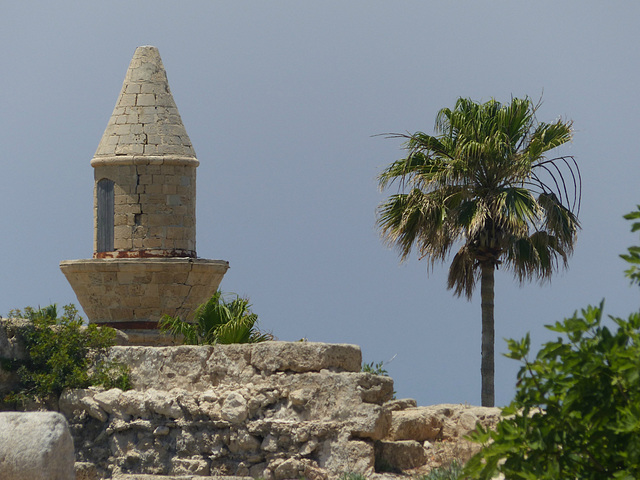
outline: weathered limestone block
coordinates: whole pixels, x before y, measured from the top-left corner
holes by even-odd
[[[318,465],[333,474],[345,472],[352,472],[359,473],[367,477],[374,473],[375,460],[373,442],[361,440],[349,440],[347,436],[342,435],[334,441],[323,443],[318,453]]]
[[[75,460],[73,442],[64,416],[54,412],[31,412],[27,413],[11,412],[1,412],[0,417],[0,479],[5,480],[75,480],[74,464]]]
[[[394,399],[386,403],[385,402],[385,407],[391,411],[395,411],[404,410],[408,408],[413,408],[417,407],[417,403],[415,399],[408,398],[406,399]]]
[[[472,407],[463,405],[443,404],[434,406],[410,408],[392,412],[392,420],[388,440],[415,440],[419,442],[459,438],[471,432],[479,422],[485,427],[494,426],[500,420],[500,408]]]
[[[268,374],[275,372],[285,371],[302,372],[319,371],[323,369],[334,369],[340,371],[360,372],[362,359],[360,349],[354,345],[320,343],[314,342],[266,342],[254,345],[252,352],[252,365],[259,370]]]
[[[173,388],[183,388],[187,390],[196,390],[208,388],[211,384],[207,375],[206,365],[207,361],[215,347],[211,346],[180,346],[178,347],[115,347],[111,349],[110,359],[128,365],[131,370],[131,379],[133,387],[137,390],[145,390],[151,388],[168,391]]]
[[[141,390],[152,388],[167,390],[174,388],[183,388],[189,391],[205,390],[219,384],[247,383],[256,375],[270,375],[276,372],[290,372],[301,373],[325,370],[340,372],[360,372],[361,352],[358,346],[342,344],[328,344],[312,342],[265,342],[256,344],[201,346],[159,347],[115,347],[111,350],[110,359],[126,364],[131,367],[131,379],[134,389]],[[376,381],[372,385],[367,385],[367,377],[363,377],[361,389],[371,397],[363,400],[368,402],[377,403],[388,394],[387,384],[381,384]]]
[[[392,469],[395,470],[404,470],[416,468],[423,465],[427,462],[427,455],[422,444],[413,440],[404,440],[402,441],[384,441],[376,442],[376,461],[379,467],[384,470]]]
[[[67,417],[73,416],[75,411],[86,412],[92,417],[102,422],[106,421],[108,417],[107,413],[104,411],[94,397],[91,390],[79,389],[67,389],[61,394],[59,401],[59,407],[61,412]]]

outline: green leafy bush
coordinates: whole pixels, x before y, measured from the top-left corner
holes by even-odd
[[[234,294],[224,294],[218,290],[207,302],[199,306],[195,311],[193,324],[178,317],[163,316],[160,322],[161,332],[173,335],[175,339],[182,337],[183,343],[192,345],[209,344],[256,343],[274,339],[273,334],[260,332],[257,327],[258,315],[251,312],[251,306],[248,299],[242,298]]]
[[[640,478],[640,312],[633,313],[625,319],[610,317],[612,329],[603,320],[603,302],[597,307],[589,307],[567,319],[547,328],[562,335],[556,341],[545,343],[534,359],[530,358],[530,339],[528,335],[520,341],[508,340],[509,356],[524,363],[517,376],[517,391],[514,401],[502,411],[507,417],[498,424],[495,432],[479,429],[471,436],[475,441],[485,444],[485,448],[467,463],[464,474],[476,479],[491,479],[499,472],[510,480],[603,479],[634,480]],[[638,279],[635,257],[623,257],[633,265],[626,273],[634,282]],[[628,215],[628,219],[640,218],[640,215]],[[634,223],[633,231],[640,229],[640,225]],[[640,252],[636,246],[630,252]]]
[[[107,388],[118,387],[124,389],[130,388],[127,366],[104,360],[106,352],[115,342],[115,330],[105,327],[98,328],[95,324],[84,326],[81,318],[73,305],[64,306],[64,313],[59,318],[56,304],[36,310],[28,307],[23,311],[17,310],[10,311],[10,316],[26,318],[31,322],[24,334],[27,359],[22,361],[12,361],[9,367],[17,372],[19,379],[19,387],[5,397],[5,401],[13,403],[31,400],[42,400],[52,395],[58,397],[65,388],[86,388],[92,385],[101,385]]]

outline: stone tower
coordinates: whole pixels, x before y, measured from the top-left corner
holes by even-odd
[[[196,169],[199,164],[168,85],[166,73],[157,48],[148,45],[136,49],[126,74],[120,95],[91,164],[94,169],[94,259],[63,261],[60,265],[91,323],[107,325],[126,331],[134,343],[158,343],[157,322],[164,313],[188,318],[199,304],[204,302],[216,291],[229,264],[225,261],[198,259],[196,253]]]

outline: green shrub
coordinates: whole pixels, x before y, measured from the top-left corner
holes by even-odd
[[[36,310],[28,307],[24,311],[16,310],[11,311],[9,316],[26,318],[31,322],[24,334],[27,359],[19,361],[4,362],[6,366],[17,372],[19,379],[19,387],[4,398],[6,402],[15,403],[30,400],[43,400],[54,394],[58,398],[65,388],[86,388],[92,385],[101,385],[107,388],[118,387],[124,389],[130,388],[128,367],[117,363],[104,360],[106,352],[115,342],[115,330],[107,327],[98,327],[94,324],[84,326],[76,308],[72,305],[65,306],[63,315],[58,317],[56,304]]]
[[[565,479],[598,480],[603,479],[634,480],[640,478],[640,313],[634,312],[625,319],[609,317],[613,323],[611,329],[603,319],[603,302],[597,307],[589,307],[567,319],[547,328],[561,335],[557,340],[544,344],[534,359],[530,359],[530,335],[519,341],[508,340],[509,357],[523,362],[517,377],[515,400],[503,412],[507,417],[498,424],[495,432],[478,429],[471,438],[486,446],[466,464],[464,473],[475,479],[491,479],[499,472],[511,480],[528,479],[546,480]],[[635,284],[638,278],[638,268],[630,268],[626,273]],[[633,255],[627,259],[634,267],[638,262]],[[640,215],[628,215],[628,219],[640,218]],[[640,224],[634,223],[633,231],[640,229]],[[637,246],[629,252],[640,252]]]
[[[172,335],[176,338],[182,338],[183,343],[193,345],[210,344],[256,343],[275,339],[272,334],[260,332],[257,327],[258,315],[251,312],[251,306],[248,299],[241,298],[235,294],[224,294],[218,290],[207,302],[199,306],[195,311],[193,324],[179,317],[163,316],[160,322],[161,331]]]

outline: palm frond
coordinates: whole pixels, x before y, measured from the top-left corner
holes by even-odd
[[[580,227],[577,217],[567,208],[563,205],[553,193],[539,195],[538,202],[541,208],[544,212],[543,223],[543,229],[554,235],[569,254],[572,250],[577,231]]]
[[[183,337],[183,344],[252,343],[274,339],[273,334],[260,332],[257,327],[258,316],[251,312],[251,306],[248,299],[232,294],[226,296],[221,291],[217,291],[209,300],[197,308],[194,315],[194,323],[189,323],[177,317],[164,316],[160,323],[161,330],[166,333],[170,333],[175,337]]]
[[[462,247],[453,260],[449,285],[459,295],[463,292],[468,295],[475,278],[470,272],[477,270],[484,261],[497,266],[504,255],[508,264],[527,278],[534,276],[546,277],[571,251],[579,225],[577,219],[581,195],[581,178],[579,168],[573,157],[545,158],[547,152],[570,141],[572,136],[572,124],[561,119],[550,123],[538,122],[535,115],[539,106],[526,97],[503,104],[493,99],[482,104],[466,98],[458,99],[453,109],[443,108],[437,113],[434,136],[423,133],[394,135],[405,140],[406,157],[393,163],[378,178],[382,190],[395,181],[399,182],[399,193],[390,197],[378,207],[377,225],[386,243],[397,248],[402,261],[406,259],[414,248],[433,263],[444,260],[455,243],[463,241]],[[548,238],[544,240],[540,232],[547,232]],[[520,263],[534,267],[520,268]],[[452,272],[463,272],[460,277]]]
[[[455,255],[449,268],[448,281],[447,285],[449,289],[453,289],[456,296],[462,296],[463,294],[470,300],[472,295],[479,272],[476,267],[476,262],[473,254],[468,246],[464,245]]]
[[[560,246],[557,237],[545,231],[538,231],[529,236],[513,240],[506,256],[507,264],[511,267],[517,279],[521,282],[537,279],[542,282],[549,280],[553,272],[561,266],[566,266],[568,258],[568,252]]]
[[[183,320],[179,317],[173,317],[165,314],[161,319],[159,323],[161,333],[173,335],[174,339],[181,338],[183,343],[187,345],[197,345],[200,343],[198,330],[198,326]]]

